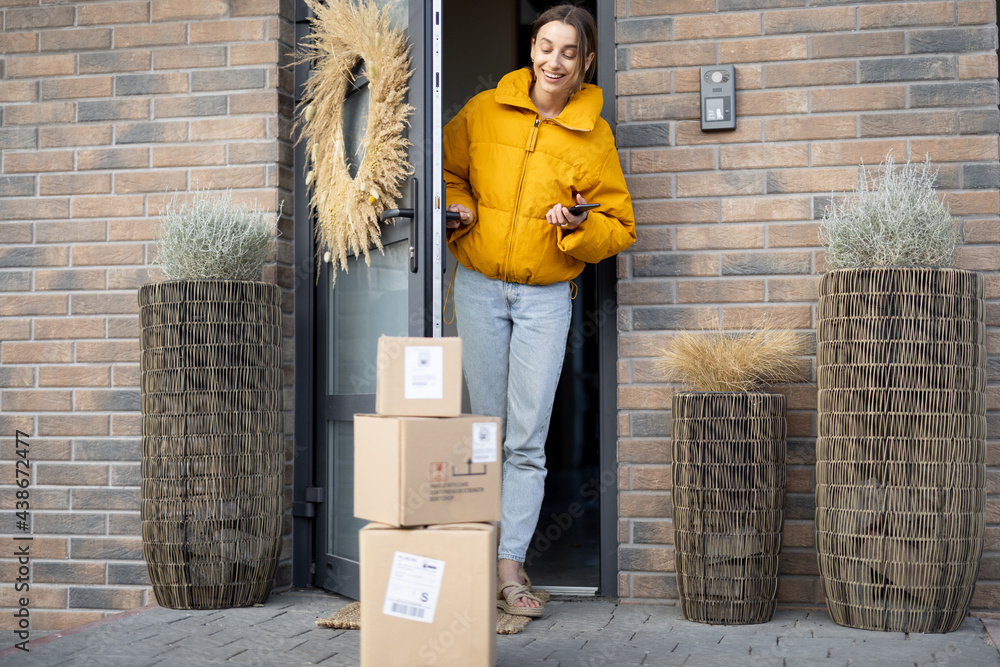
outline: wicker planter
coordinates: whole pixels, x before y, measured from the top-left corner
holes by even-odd
[[[263,603],[269,595],[281,546],[284,460],[280,409],[282,381],[280,287],[255,281],[168,281],[139,289],[142,387],[142,501],[141,508],[143,551],[158,604],[177,609],[215,609]]]
[[[778,585],[779,553],[781,549],[786,472],[786,401],[783,395],[764,393],[714,392],[679,392],[672,397],[672,494],[676,574],[683,615],[689,620],[712,624],[748,624],[768,622],[773,615]]]
[[[968,612],[983,548],[985,489],[985,278],[971,271],[925,268],[873,268],[833,270],[822,278],[818,310],[817,381],[819,386],[816,511],[816,540],[819,569],[830,614],[838,624],[865,629],[914,632],[947,632],[958,628]]]

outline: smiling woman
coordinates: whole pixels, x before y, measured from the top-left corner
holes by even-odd
[[[580,88],[582,82],[593,78],[595,58],[595,35],[587,22],[577,19],[577,26],[561,20],[552,20],[540,26],[536,22],[531,43],[532,69],[536,80],[529,95],[544,117],[555,117],[562,109],[571,95]],[[581,12],[567,13],[566,19],[570,21]]]
[[[539,517],[545,481],[545,443],[563,361],[572,310],[570,283],[587,265],[617,254],[635,241],[632,207],[609,125],[601,116],[603,91],[587,82],[593,76],[597,44],[595,19],[586,9],[571,5],[561,5],[543,12],[533,25],[530,46],[532,66],[505,75],[497,87],[474,96],[444,129],[444,165],[449,207],[461,217],[449,224],[449,248],[458,260],[455,281],[456,317],[473,412],[504,418],[504,467],[497,606],[511,614],[539,617],[543,611],[522,566]],[[600,202],[596,209],[571,213],[569,205]]]

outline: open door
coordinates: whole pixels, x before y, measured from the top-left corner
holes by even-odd
[[[454,267],[443,248],[441,121],[450,119],[472,95],[492,87],[511,69],[526,64],[530,22],[555,0],[505,0],[479,4],[459,0],[400,0],[392,9],[396,22],[410,37],[413,74],[408,100],[415,109],[409,132],[414,178],[396,206],[415,209],[414,220],[400,218],[383,229],[384,254],[373,253],[371,267],[355,261],[330,290],[330,264],[321,265],[317,279],[312,221],[308,219],[303,146],[297,146],[295,208],[296,301],[295,456],[293,492],[293,586],[314,585],[352,597],[358,596],[357,529],[364,523],[353,518],[353,414],[374,411],[375,354],[378,335],[441,336],[442,288]],[[574,322],[560,389],[547,448],[551,462],[545,504],[531,550],[529,568],[536,583],[561,594],[614,595],[617,590],[617,527],[615,259],[587,269],[577,282],[580,292],[574,303]],[[605,90],[605,118],[614,121],[614,0],[587,0],[597,17],[602,46],[598,54],[598,82]],[[365,94],[363,88],[350,94],[347,123],[356,130],[364,127]],[[307,10],[300,2],[297,26],[299,40],[309,32]],[[297,90],[301,90],[309,70],[301,65],[296,71]],[[481,52],[469,59],[467,48],[471,35]],[[446,13],[449,52],[441,51]],[[444,324],[447,335],[458,335],[453,325]]]
[[[297,291],[311,291],[314,300],[301,303],[311,314],[313,365],[297,364],[297,373],[311,373],[311,392],[302,381],[296,383],[296,401],[313,400],[311,420],[296,419],[296,463],[293,513],[297,522],[294,532],[296,559],[293,569],[293,583],[304,585],[302,551],[311,555],[316,567],[309,583],[349,597],[358,598],[358,531],[366,522],[353,517],[353,414],[375,412],[376,344],[380,335],[429,337],[441,335],[444,225],[441,156],[440,0],[378,0],[379,5],[388,6],[394,25],[408,33],[413,71],[407,100],[414,108],[408,135],[411,145],[409,159],[415,170],[397,204],[399,214],[384,224],[382,235],[383,252],[372,251],[370,267],[359,257],[350,257],[348,269],[339,272],[333,289],[330,263],[312,260],[314,288],[297,281]],[[362,64],[356,85],[348,90],[345,106],[345,155],[353,155],[365,129],[368,107],[368,92]],[[311,222],[298,219],[306,214],[301,163],[296,161],[296,264],[303,266],[305,246],[300,237],[308,222],[308,239],[313,239]],[[302,5],[298,24],[300,32],[308,30],[307,8]],[[310,546],[300,520],[312,519]],[[299,449],[312,440],[311,462]],[[311,326],[300,313],[297,301],[297,326]],[[297,82],[308,76],[308,72],[297,72]],[[299,428],[312,430],[308,440]]]
[[[542,511],[526,556],[526,568],[536,586],[561,595],[615,595],[617,591],[617,350],[615,304],[615,257],[596,265],[589,265],[575,281],[577,289],[566,353],[546,443],[547,473]],[[473,95],[496,86],[502,76],[516,68],[530,66],[529,46],[532,24],[539,14],[560,0],[492,0],[487,3],[473,3],[462,0],[442,0],[447,19],[444,25],[444,121],[449,121]],[[581,0],[598,18],[599,39],[597,84],[605,90],[605,117],[614,127],[614,0]],[[469,58],[469,40],[477,44],[476,57]],[[448,335],[457,335],[457,326],[445,324]]]

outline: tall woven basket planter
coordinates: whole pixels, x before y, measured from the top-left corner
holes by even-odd
[[[280,288],[272,284],[248,281],[193,280],[144,285],[139,291],[141,335],[142,407],[142,466],[141,509],[143,549],[157,601],[162,606],[178,609],[216,609],[264,603],[270,592],[281,546],[284,460],[281,433],[281,335]]]
[[[984,536],[986,403],[984,276],[964,270],[908,267],[844,269],[828,272],[821,281],[818,311],[817,381],[819,386],[816,509],[816,541],[820,575],[831,617],[839,624],[863,629],[915,632],[948,632],[958,628],[967,614],[978,572]]]
[[[772,618],[776,601],[786,479],[786,401],[783,395],[764,393],[720,392],[677,392],[672,400],[672,494],[676,575],[683,614],[688,620],[712,624],[762,624]]]

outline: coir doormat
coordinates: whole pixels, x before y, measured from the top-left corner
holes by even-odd
[[[360,603],[355,601],[340,609],[327,618],[320,619],[315,622],[317,626],[338,629],[360,630]],[[523,631],[531,618],[523,616],[515,616],[498,609],[497,614],[497,634],[515,634]],[[548,602],[550,596],[545,590],[534,590],[533,594],[544,604]]]

